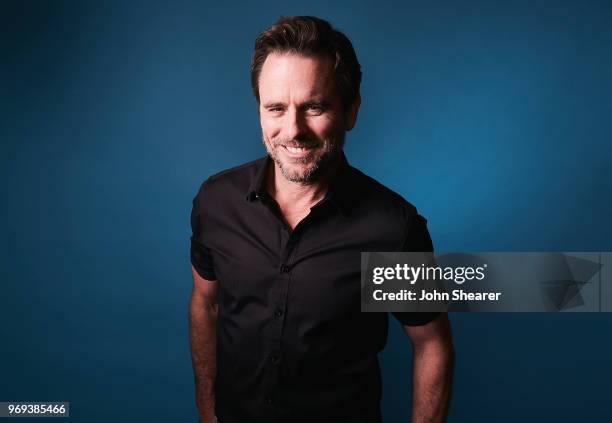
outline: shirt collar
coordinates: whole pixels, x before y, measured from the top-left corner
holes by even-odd
[[[248,191],[246,199],[250,202],[261,199],[266,194],[264,185],[266,174],[267,167],[272,164],[272,159],[267,155],[260,159],[255,162],[255,171],[251,179],[250,185]]]
[[[343,215],[347,215],[349,211],[349,201],[351,197],[351,186],[350,175],[352,167],[349,164],[343,151],[340,156],[338,167],[329,184],[328,190],[322,202],[316,206],[328,201],[336,207]],[[265,182],[267,167],[273,165],[272,159],[267,155],[255,162],[255,171],[252,177],[246,198],[250,203],[266,197]]]

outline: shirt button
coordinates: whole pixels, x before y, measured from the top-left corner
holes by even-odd
[[[283,266],[282,264],[280,269],[282,273],[289,273],[291,269],[291,267],[287,265],[284,264]]]
[[[277,308],[274,313],[275,316],[277,317],[281,317],[283,315],[283,311],[282,310]]]
[[[270,359],[273,364],[277,364],[279,360],[279,357],[276,355],[272,355]]]
[[[272,398],[270,396],[266,396],[265,399],[266,404],[271,405],[273,402]]]

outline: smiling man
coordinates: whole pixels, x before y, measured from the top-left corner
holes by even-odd
[[[252,86],[258,105],[266,157],[208,177],[193,200],[191,251],[193,288],[190,305],[190,336],[200,422],[232,423],[287,422],[381,423],[380,402],[382,386],[377,355],[385,346],[388,327],[387,313],[360,313],[360,251],[433,251],[425,220],[408,201],[349,165],[343,151],[345,133],[354,127],[361,101],[359,90],[361,75],[359,62],[348,38],[325,21],[314,17],[284,17],[257,37],[251,70]],[[444,419],[449,402],[453,353],[449,323],[445,313],[394,313],[413,345],[413,422],[438,422]]]

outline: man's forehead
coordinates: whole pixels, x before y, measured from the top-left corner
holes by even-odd
[[[327,56],[307,56],[295,53],[281,53],[273,52],[266,58],[260,74],[259,87],[261,96],[272,95],[290,89],[299,91],[301,95],[317,100],[319,96],[321,100],[329,95],[335,84],[332,59]]]

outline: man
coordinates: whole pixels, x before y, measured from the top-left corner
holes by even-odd
[[[350,41],[325,21],[312,17],[284,17],[257,38],[252,65],[252,86],[258,103],[263,140],[268,156],[210,177],[203,183],[193,203],[191,260],[194,283],[190,307],[190,336],[196,385],[196,401],[202,422],[213,422],[215,414],[221,423],[291,422],[380,423],[381,382],[377,354],[386,344],[388,317],[386,313],[360,313],[360,251],[433,251],[425,220],[410,203],[349,165],[343,153],[344,133],[354,128],[360,103],[360,66]],[[413,343],[414,354],[413,371],[413,422],[436,422],[444,420],[449,399],[453,350],[447,315],[439,313],[394,313]]]

